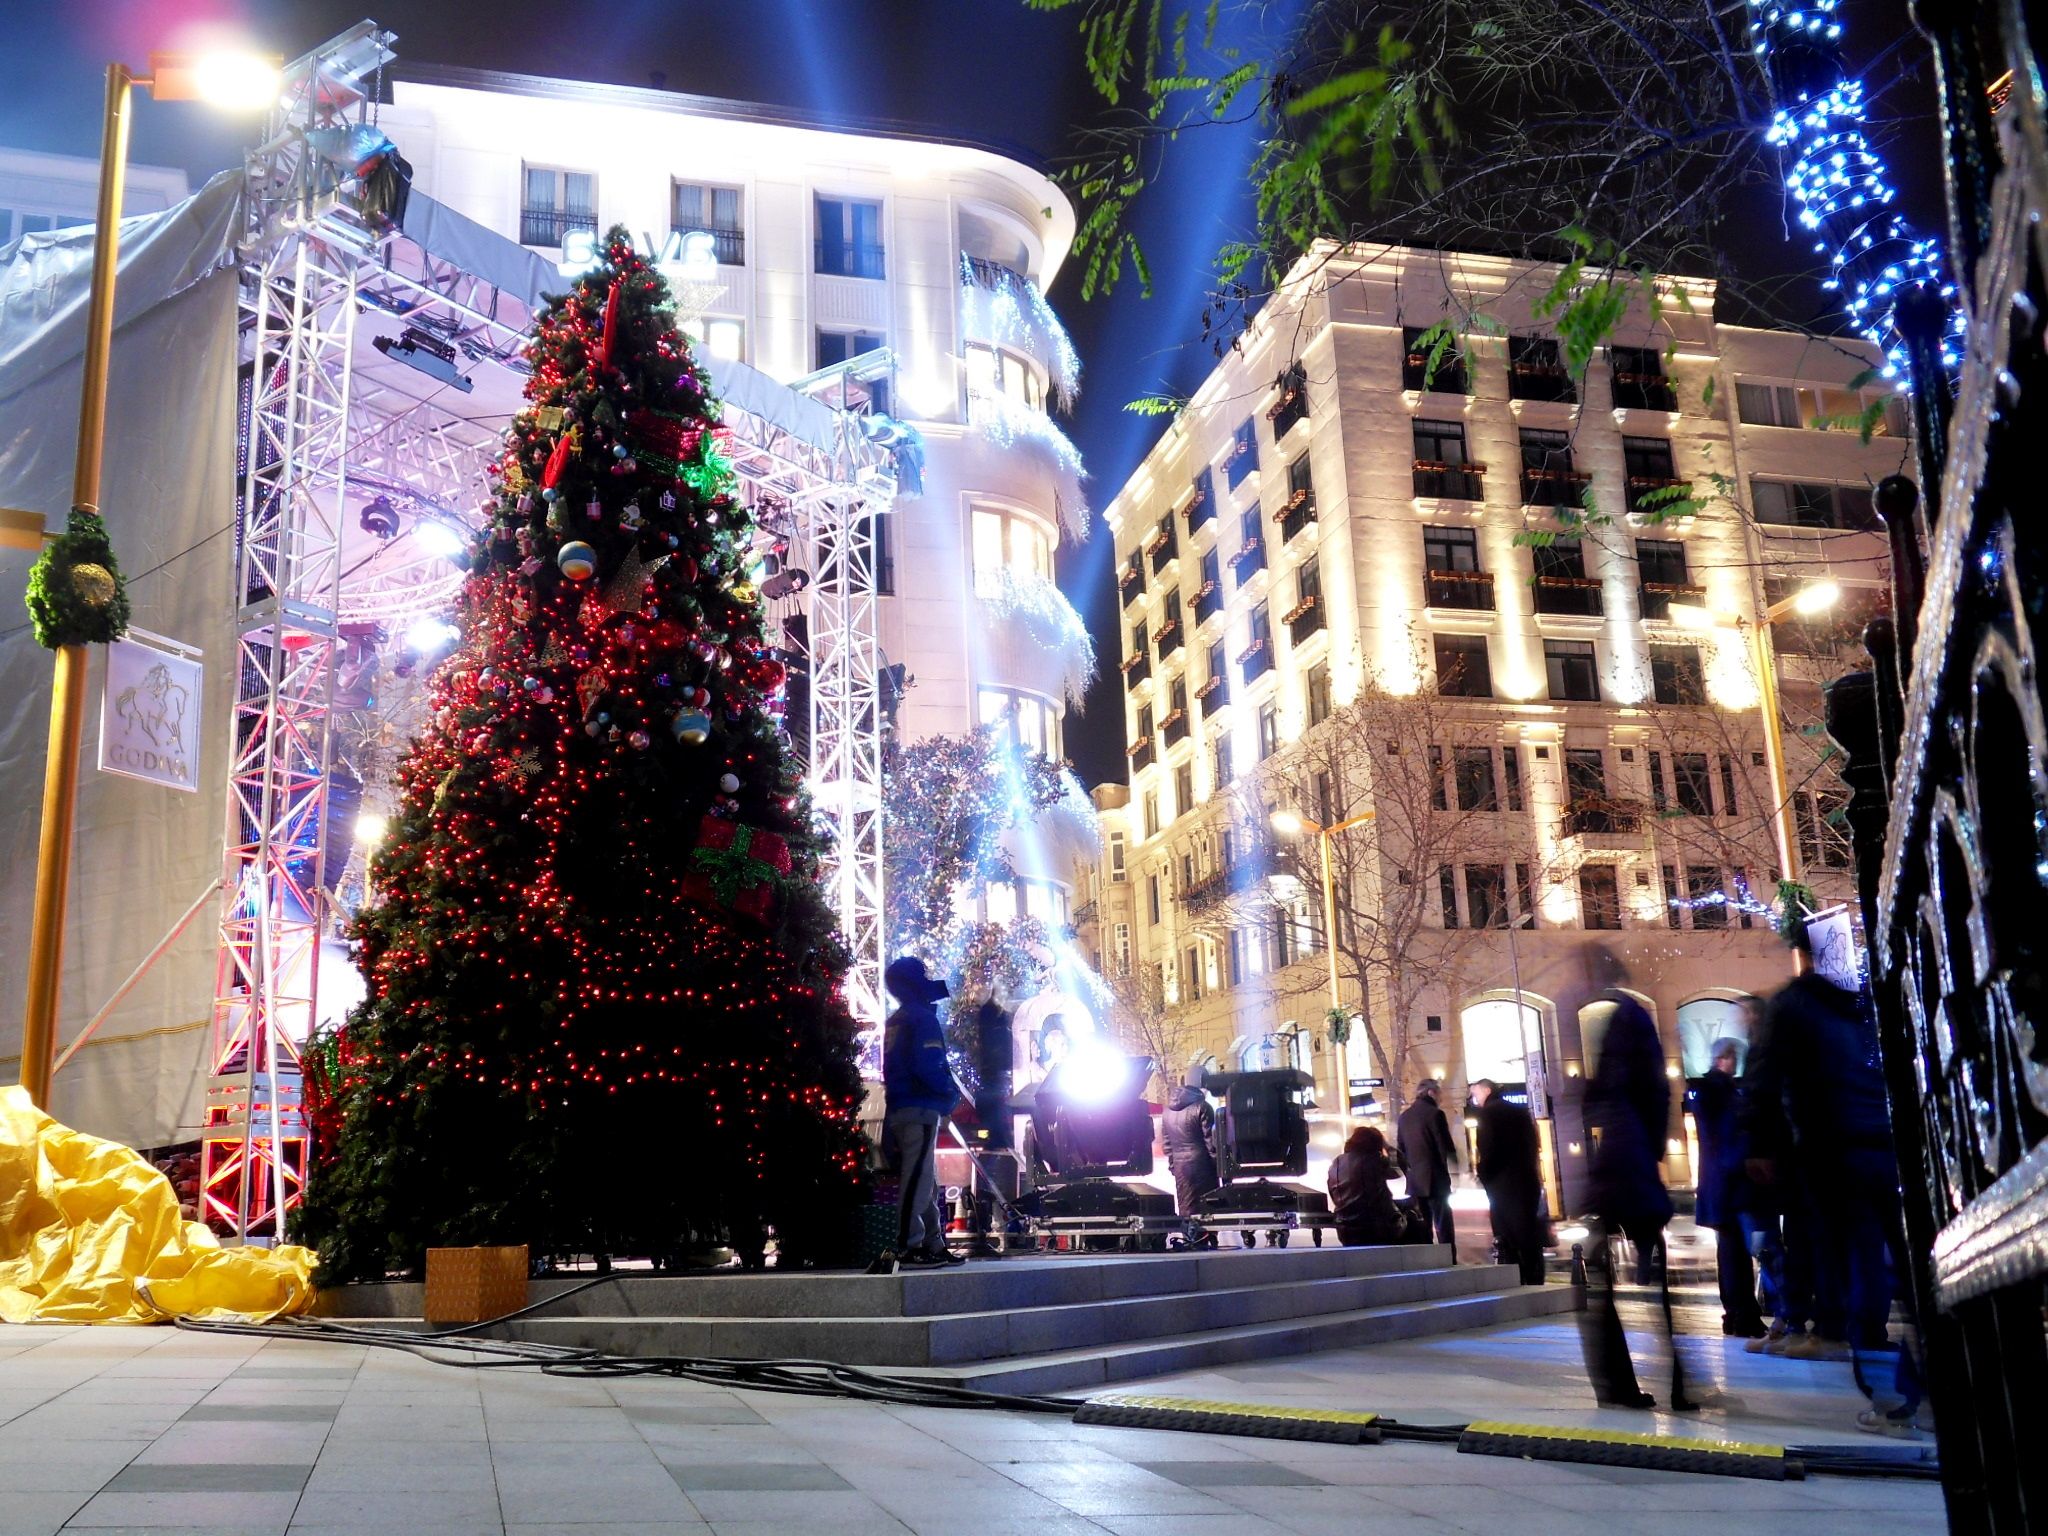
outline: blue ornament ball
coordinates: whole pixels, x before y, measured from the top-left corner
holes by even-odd
[[[711,727],[711,721],[703,711],[694,709],[679,711],[671,720],[671,730],[677,741],[692,745],[700,744],[707,740]]]
[[[594,574],[597,562],[596,551],[587,543],[579,540],[565,543],[558,552],[557,563],[563,574],[576,581],[587,580]]]

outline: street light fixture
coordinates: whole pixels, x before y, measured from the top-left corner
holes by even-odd
[[[233,108],[276,101],[277,69],[241,54],[230,57],[153,54],[150,77],[139,77],[121,62],[107,66],[101,155],[72,500],[73,511],[99,515],[106,401],[114,316],[115,284],[133,87],[140,85],[162,100],[202,100]],[[86,646],[74,642],[57,647],[29,954],[20,1081],[38,1107],[48,1107],[58,1013],[64,914],[69,882],[87,678]],[[9,548],[39,540],[27,514],[11,514],[2,525]],[[256,87],[265,67],[269,71],[260,96]]]
[[[1291,839],[1310,831],[1317,836],[1320,852],[1325,922],[1325,940],[1331,1017],[1343,1015],[1336,949],[1337,926],[1332,848],[1335,835],[1374,818],[1374,812],[1366,811],[1326,827],[1288,808],[1275,808],[1269,815],[1269,823],[1277,834]],[[1338,1094],[1341,1119],[1348,1124],[1350,1115],[1349,1038],[1338,1047],[1337,1064],[1339,1071]]]
[[[1832,609],[1841,599],[1842,586],[1831,578],[1812,582],[1765,608],[1759,623],[1697,605],[1673,602],[1668,610],[1673,623],[1688,631],[1703,632],[1715,629],[1734,629],[1746,635],[1757,680],[1765,738],[1766,762],[1775,807],[1773,819],[1782,875],[1787,884],[1801,884],[1802,873],[1784,755],[1776,674],[1766,639],[1766,630],[1789,617],[1811,617]],[[1795,972],[1804,969],[1803,951],[1794,949]]]

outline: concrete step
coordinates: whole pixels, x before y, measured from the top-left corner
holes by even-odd
[[[993,1291],[1023,1291],[1017,1285],[950,1285],[943,1300],[963,1310],[901,1317],[734,1317],[549,1314],[525,1318],[489,1331],[489,1335],[621,1354],[824,1359],[861,1366],[933,1366],[1030,1356],[1377,1310],[1388,1306],[1446,1301],[1498,1290],[1510,1281],[1512,1269],[1474,1265],[1318,1275],[1314,1271],[1348,1267],[1330,1263],[1267,1266],[1263,1254],[1242,1256],[1253,1261],[1180,1265],[1182,1272],[1205,1271],[1207,1278],[1251,1280],[1254,1284],[1107,1296],[1097,1299],[1033,1305],[1020,1294],[1015,1304],[967,1310]],[[1125,1259],[1121,1270],[1103,1270],[1104,1283],[1114,1292],[1132,1282],[1122,1271],[1152,1269],[1153,1259]],[[908,1277],[915,1281],[952,1279],[941,1275]],[[970,1271],[955,1271],[962,1281],[974,1278]]]
[[[619,1272],[597,1285],[565,1297],[591,1277],[574,1275],[535,1280],[529,1299],[564,1298],[548,1309],[550,1316],[662,1318],[856,1318],[919,1317],[1087,1303],[1311,1280],[1439,1269],[1452,1263],[1448,1245],[1313,1248],[1299,1232],[1295,1244],[1283,1249],[1219,1249],[1194,1253],[1019,1256],[949,1269],[873,1277],[857,1273],[745,1273],[734,1271],[680,1276]],[[317,1311],[330,1317],[400,1319],[420,1317],[424,1288],[416,1282],[345,1285],[321,1292]]]
[[[903,1370],[895,1374],[993,1392],[1040,1393],[1087,1391],[1144,1378],[1320,1351],[1353,1348],[1559,1314],[1573,1309],[1575,1292],[1566,1284],[1540,1287],[1511,1286],[1446,1299],[1385,1305],[1348,1313],[1185,1334],[1105,1347],[1070,1349],[1028,1357]]]

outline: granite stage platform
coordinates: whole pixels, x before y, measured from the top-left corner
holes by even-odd
[[[1101,1255],[1031,1255],[886,1276],[825,1272],[793,1274],[721,1272],[682,1276],[618,1273],[584,1290],[588,1275],[534,1281],[530,1299],[553,1304],[482,1334],[633,1355],[825,1360],[998,1391],[1065,1392],[1164,1374],[1432,1335],[1554,1315],[1574,1308],[1569,1285],[1520,1286],[1513,1267],[1453,1263],[1445,1245]],[[345,1286],[323,1293],[319,1312],[338,1321],[419,1324],[423,1286],[396,1282]]]

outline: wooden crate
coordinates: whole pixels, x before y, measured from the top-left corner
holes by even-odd
[[[522,1245],[514,1247],[431,1248],[427,1251],[424,1316],[429,1323],[477,1323],[516,1311],[528,1305],[528,1248]]]

